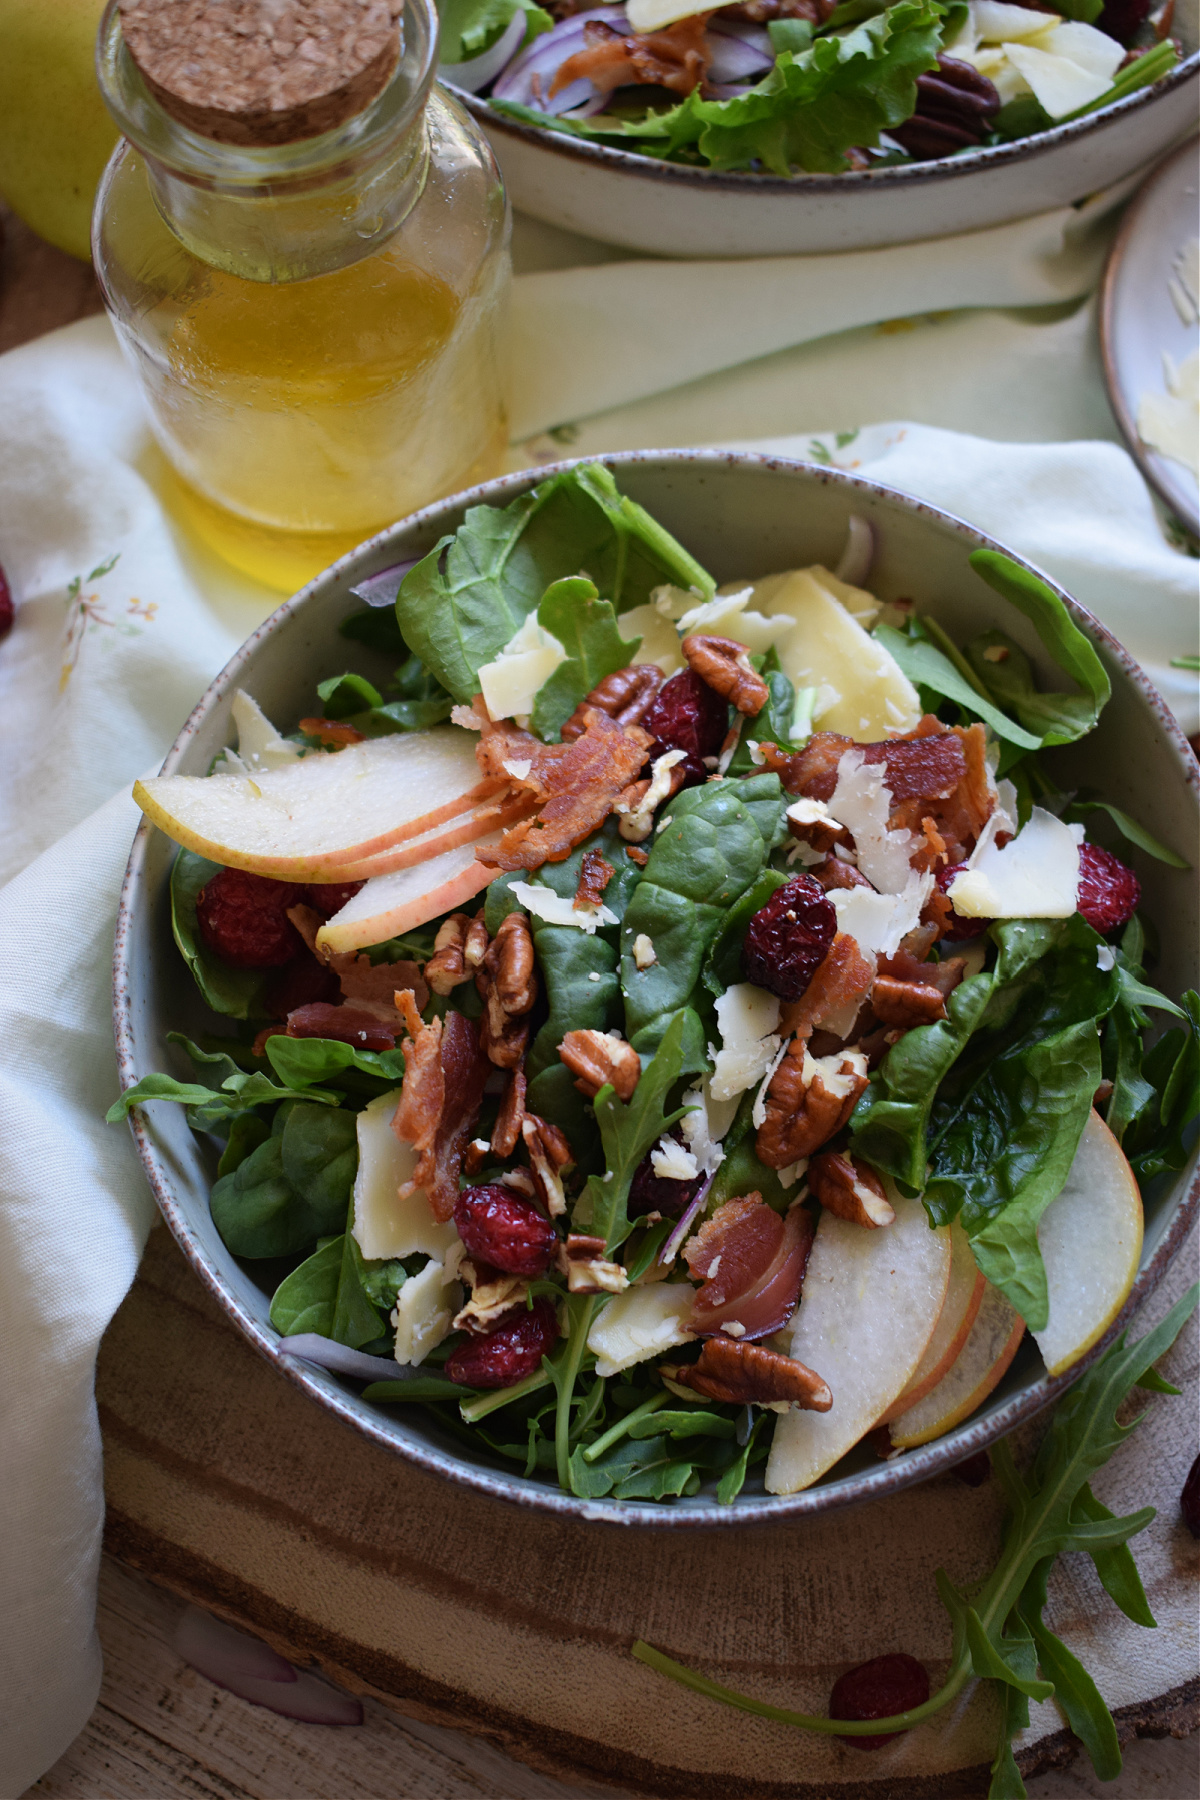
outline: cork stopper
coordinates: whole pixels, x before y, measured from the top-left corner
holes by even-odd
[[[248,146],[268,146],[294,142],[332,130],[363,110],[388,83],[400,55],[403,0],[119,0],[122,30],[128,50],[152,93],[171,117],[215,141]]]

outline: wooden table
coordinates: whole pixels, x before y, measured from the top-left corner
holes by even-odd
[[[362,1728],[335,1730],[284,1720],[215,1687],[185,1664],[171,1645],[181,1601],[108,1556],[101,1578],[98,1623],[106,1661],[101,1697],[87,1728],[28,1794],[74,1800],[166,1800],[187,1796],[226,1800],[356,1800],[360,1796],[404,1796],[406,1800],[585,1800],[613,1790],[563,1783],[513,1761],[482,1738],[407,1718],[368,1697]],[[0,212],[5,234],[0,255],[0,352],[97,311],[102,303],[91,270],[41,242],[23,225]],[[1031,1800],[1067,1800],[1067,1796],[1105,1795],[1111,1800],[1190,1800],[1200,1784],[1200,1739],[1168,1736],[1136,1738],[1127,1746],[1125,1771],[1116,1783],[1101,1786],[1065,1749],[1068,1765],[1030,1781]],[[1153,1725],[1159,1733],[1186,1732],[1194,1727],[1192,1712],[1185,1708]]]

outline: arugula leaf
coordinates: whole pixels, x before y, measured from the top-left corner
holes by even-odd
[[[592,1235],[603,1236],[608,1256],[625,1240],[629,1227],[626,1204],[635,1171],[647,1152],[682,1114],[682,1109],[663,1111],[668,1093],[679,1077],[688,1027],[687,1010],[681,1008],[666,1025],[656,1052],[643,1071],[629,1102],[623,1103],[609,1085],[602,1087],[594,1103],[606,1164],[605,1175],[590,1177],[581,1198]]]
[[[1079,1663],[1040,1623],[1045,1576],[1057,1555],[1078,1550],[1094,1556],[1122,1547],[1154,1518],[1152,1507],[1117,1520],[1091,1500],[1088,1481],[1137,1426],[1117,1423],[1117,1407],[1175,1340],[1200,1297],[1195,1285],[1145,1337],[1128,1347],[1123,1334],[1059,1403],[1027,1481],[1018,1473],[1006,1440],[992,1447],[993,1466],[1010,1514],[998,1564],[970,1601],[938,1570],[937,1589],[955,1627],[951,1666],[943,1687],[920,1707],[883,1719],[852,1722],[790,1711],[722,1686],[639,1640],[631,1648],[636,1660],[698,1693],[751,1714],[818,1733],[867,1738],[912,1728],[950,1704],[973,1676],[1001,1683],[1001,1734],[990,1800],[1023,1800],[1024,1789],[1011,1752],[1011,1737],[1028,1719],[1027,1696],[1055,1692],[1097,1762],[1097,1772],[1110,1779],[1120,1769],[1119,1751],[1101,1698]],[[1034,1655],[1051,1682],[1036,1682]]]
[[[468,1398],[473,1391],[443,1376],[430,1374],[395,1380],[386,1380],[370,1384],[364,1389],[362,1399],[387,1404],[402,1402],[426,1403],[447,1400],[458,1402]]]
[[[1025,750],[1039,749],[1043,739],[1014,722],[961,674],[947,655],[928,639],[908,634],[886,624],[876,626],[872,635],[887,649],[907,677],[916,685],[955,702],[990,726],[997,736]]]
[[[196,904],[200,892],[221,866],[181,847],[171,868],[170,891],[172,930],[177,947],[191,971],[204,1002],[214,1012],[241,1019],[266,1017],[264,998],[272,973],[231,967],[213,954],[205,945],[198,931]]]
[[[337,721],[347,719],[353,715],[383,705],[383,695],[364,677],[350,671],[340,675],[318,682],[317,692],[323,706],[323,717]]]
[[[212,1068],[217,1085],[181,1082],[166,1074],[152,1073],[122,1093],[106,1114],[106,1121],[113,1124],[126,1117],[132,1107],[159,1098],[183,1104],[189,1108],[189,1123],[197,1130],[225,1133],[233,1120],[257,1106],[301,1098],[327,1107],[339,1107],[342,1096],[321,1089],[278,1086],[265,1073],[244,1071],[226,1054],[203,1051],[181,1033],[169,1033],[168,1041],[180,1044],[198,1066]]]
[[[549,677],[535,697],[532,714],[532,730],[546,742],[559,742],[561,728],[579,704],[605,676],[629,665],[641,643],[641,637],[626,641],[620,637],[612,602],[600,600],[595,585],[585,577],[565,578],[551,584],[539,604],[537,613],[539,624],[563,645],[568,657]]]
[[[598,1460],[586,1462],[580,1449],[574,1452],[570,1462],[571,1491],[585,1497],[597,1497],[611,1494],[618,1499],[640,1498],[657,1500],[675,1497],[698,1488],[700,1484],[690,1460],[682,1460],[666,1436],[656,1436],[646,1439],[626,1438]]]
[[[1050,656],[1083,689],[1083,696],[1035,694],[1031,689],[1011,698],[1018,717],[1030,730],[1042,729],[1044,745],[1071,742],[1091,730],[1111,695],[1111,683],[1099,656],[1086,635],[1075,625],[1062,601],[1043,580],[999,552],[979,548],[968,557],[971,567],[998,593],[1029,619]],[[994,695],[1007,679],[1004,674],[1017,659],[1010,657],[1009,662],[986,663],[979,672]]]
[[[877,146],[880,132],[907,120],[915,110],[917,77],[935,66],[943,35],[944,8],[933,0],[900,0],[838,36],[818,35],[806,48],[779,50],[773,68],[748,92],[724,101],[702,99],[698,88],[676,107],[625,121],[607,113],[587,122],[557,119],[510,102],[492,100],[497,110],[528,123],[627,146],[632,138],[644,154],[700,160],[717,169],[744,168],[756,163],[785,178],[796,169],[834,173],[847,169],[846,150],[852,146]]]
[[[1153,858],[1173,868],[1184,870],[1191,866],[1181,855],[1155,838],[1147,829],[1117,806],[1099,799],[1077,797],[1065,808],[1062,817],[1069,822],[1081,822],[1078,816],[1099,810],[1108,815],[1124,839]]]
[[[619,493],[611,473],[600,464],[578,465],[551,477],[504,508],[471,507],[455,535],[445,537],[403,578],[395,608],[402,635],[431,673],[458,702],[469,702],[479,690],[478,669],[496,656],[538,604],[552,581],[584,570],[618,614],[648,600],[653,588],[666,582],[695,590],[707,601],[716,589],[713,579],[644,509]]]
[[[759,1460],[766,1455],[766,1447],[759,1447],[758,1441],[766,1423],[765,1415],[760,1413],[754,1420],[745,1444],[738,1455],[721,1476],[717,1490],[718,1502],[723,1505],[733,1504],[744,1485],[750,1462]]]

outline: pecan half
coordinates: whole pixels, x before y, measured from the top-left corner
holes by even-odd
[[[839,1217],[868,1228],[883,1227],[894,1221],[895,1214],[877,1174],[866,1162],[837,1152],[825,1152],[813,1160],[808,1171],[809,1187],[824,1207]]]
[[[945,997],[939,988],[929,983],[905,981],[886,975],[877,975],[871,991],[871,1007],[880,1021],[889,1027],[908,1029],[936,1022],[946,1017]]]
[[[482,1044],[492,1065],[513,1070],[519,1066],[527,1045],[530,1027],[529,1015],[538,995],[534,948],[528,918],[524,913],[512,912],[504,919],[475,973],[476,987],[484,1003]]]
[[[760,713],[770,696],[767,685],[751,666],[747,649],[732,640],[713,635],[693,634],[683,639],[681,649],[690,667],[710,687],[729,701],[740,714],[753,717]]]
[[[803,1036],[796,1036],[772,1079],[765,1100],[766,1117],[756,1136],[756,1149],[761,1162],[780,1170],[800,1158],[812,1155],[845,1124],[868,1081],[866,1057],[857,1051],[844,1050],[825,1058],[813,1059]]]
[[[484,960],[488,947],[488,933],[482,917],[471,918],[462,913],[453,913],[443,921],[436,935],[433,956],[426,962],[424,973],[427,984],[437,994],[446,996],[457,986],[471,978]]]
[[[618,815],[618,832],[627,843],[639,844],[651,835],[656,808],[681,788],[687,776],[687,755],[682,749],[674,748],[653,760],[651,778],[643,778],[629,785],[615,801],[613,812]]]
[[[511,1072],[497,1116],[490,1144],[491,1152],[501,1160],[506,1160],[512,1155],[520,1136],[521,1127],[525,1114],[525,1102],[527,1087],[526,1075],[522,1068],[515,1068]]]
[[[534,1114],[526,1112],[521,1125],[521,1136],[530,1160],[532,1178],[536,1194],[552,1218],[565,1214],[567,1204],[561,1174],[562,1170],[571,1166],[573,1159],[569,1144],[561,1130]]]
[[[676,1383],[715,1400],[733,1404],[755,1403],[766,1406],[795,1406],[803,1410],[830,1411],[833,1395],[821,1376],[797,1360],[750,1343],[723,1337],[707,1338],[697,1363],[683,1366],[662,1366],[661,1373]]]
[[[557,1266],[567,1280],[569,1293],[620,1292],[629,1286],[629,1278],[623,1267],[605,1257],[605,1242],[603,1238],[571,1233],[559,1248]]]
[[[611,1084],[621,1102],[628,1102],[640,1080],[641,1066],[637,1052],[624,1039],[593,1029],[577,1029],[567,1033],[559,1047],[558,1056],[576,1078],[574,1086],[589,1098],[594,1099],[604,1085]]]
[[[573,904],[577,907],[596,907],[601,906],[604,892],[616,871],[599,850],[593,849],[585,852],[582,860],[580,876]]]
[[[917,160],[936,159],[982,143],[1001,104],[999,93],[990,80],[969,64],[941,52],[937,58],[937,71],[917,77],[917,104],[913,115],[901,125],[889,127],[889,134]]]
[[[586,712],[594,708],[606,713],[622,725],[640,723],[662,683],[663,677],[657,666],[650,664],[632,664],[607,676],[578,705],[572,715],[561,728],[560,735],[563,741],[569,742],[582,735],[586,727]]]

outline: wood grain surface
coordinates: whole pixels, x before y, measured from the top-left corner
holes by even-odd
[[[700,1534],[661,1534],[569,1522],[501,1504],[419,1471],[362,1438],[282,1379],[241,1339],[161,1228],[152,1234],[140,1276],[102,1345],[97,1388],[105,1443],[109,1549],[122,1560],[267,1639],[287,1656],[427,1723],[465,1727],[561,1783],[614,1782],[646,1795],[784,1800],[882,1800],[983,1793],[995,1734],[990,1700],[983,1690],[867,1759],[849,1746],[727,1711],[654,1676],[628,1656],[639,1634],[720,1679],[789,1706],[821,1711],[840,1669],[892,1648],[925,1660],[936,1682],[948,1661],[949,1629],[932,1584],[938,1565],[963,1585],[984,1574],[998,1548],[1002,1506],[992,1483],[974,1491],[948,1475],[873,1505],[801,1521]],[[1096,1485],[1114,1512],[1154,1501],[1161,1514],[1137,1548],[1158,1632],[1140,1632],[1110,1606],[1085,1559],[1065,1558],[1052,1591],[1051,1623],[1085,1661],[1130,1733],[1190,1730],[1196,1717],[1196,1545],[1180,1522],[1176,1496],[1195,1450],[1196,1322],[1164,1366],[1185,1396],[1153,1400],[1136,1449],[1114,1459]],[[1021,1754],[1031,1773],[1057,1761],[1069,1744],[1053,1703],[1038,1709]],[[1158,1317],[1196,1263],[1190,1244],[1145,1313]]]

